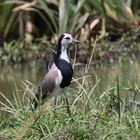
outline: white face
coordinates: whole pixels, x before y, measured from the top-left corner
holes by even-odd
[[[64,36],[61,42],[62,47],[63,46],[67,46],[72,43],[80,43],[80,41],[74,39],[70,34],[66,33],[64,33]]]
[[[72,43],[73,43],[73,37],[69,34],[65,33],[63,38],[61,42],[62,47],[63,46],[67,46]]]

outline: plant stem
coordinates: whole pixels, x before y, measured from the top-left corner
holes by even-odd
[[[119,77],[117,73],[117,94],[118,102],[117,107],[118,105],[118,123],[120,123],[121,114],[120,101],[120,95],[119,82]]]

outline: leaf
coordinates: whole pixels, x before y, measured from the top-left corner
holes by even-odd
[[[54,27],[56,32],[58,31],[58,29],[55,19],[54,15],[52,14],[53,12],[52,13],[53,9],[51,9],[47,6],[46,2],[42,0],[38,0],[38,2],[41,6],[42,9],[43,7],[43,9],[49,17]]]
[[[59,32],[61,33],[66,32],[66,30],[68,23],[69,9],[69,4],[70,4],[69,0],[60,0],[59,5]]]
[[[82,29],[82,27],[85,23],[90,14],[89,13],[85,13],[78,21],[77,24],[77,28],[76,26],[75,31],[79,30],[81,27]]]

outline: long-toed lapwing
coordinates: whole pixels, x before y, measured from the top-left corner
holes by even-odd
[[[73,69],[71,63],[70,65],[70,60],[68,54],[68,46],[73,43],[79,43],[80,41],[74,39],[70,34],[65,33],[61,35],[58,41],[58,43],[56,47],[57,51],[54,61],[51,67],[48,72],[45,76],[41,84],[40,85],[33,101],[33,106],[35,110],[39,102],[39,100],[43,101],[48,99],[53,96],[56,97],[61,93],[61,89],[66,89],[70,84],[72,79],[73,73]],[[69,105],[67,97],[66,92],[64,92],[65,98],[66,96],[67,110],[69,114],[70,112]]]

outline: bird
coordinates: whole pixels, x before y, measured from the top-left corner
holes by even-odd
[[[62,90],[63,88],[64,90],[64,94],[66,99],[67,107],[66,105],[68,113],[71,115],[71,110],[70,112],[69,104],[67,96],[67,89],[71,82],[73,75],[73,70],[68,53],[69,45],[74,43],[76,44],[80,43],[80,41],[73,38],[71,34],[65,33],[63,33],[59,38],[56,47],[56,55],[54,59],[54,61],[48,72],[44,77],[36,93],[32,103],[33,107],[33,109],[36,109],[39,103],[40,103],[39,100],[42,102],[47,100],[52,97],[55,97],[55,105],[56,103],[57,96],[61,94]]]

